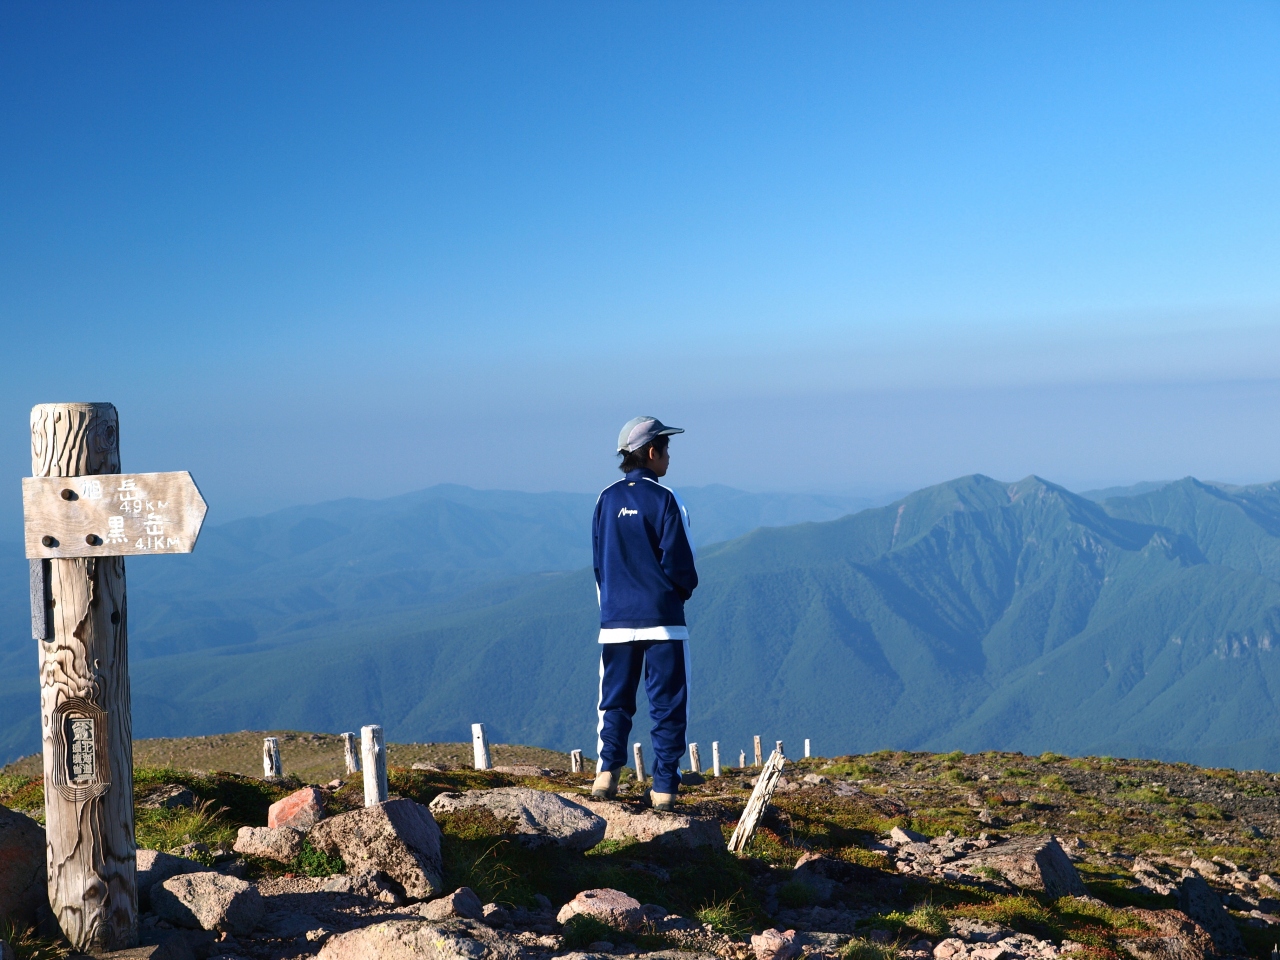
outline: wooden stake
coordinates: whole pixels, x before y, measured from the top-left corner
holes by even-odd
[[[646,776],[643,758],[642,746],[640,742],[636,742],[633,747],[634,762],[637,781],[642,784],[646,781]]]
[[[379,725],[370,725],[361,727],[361,737],[365,807],[386,801],[388,797],[388,786],[386,756],[383,734],[383,728]]]
[[[473,723],[472,728],[472,736],[474,768],[478,770],[487,770],[491,769],[489,745],[483,723]]]
[[[702,770],[700,762],[699,748],[697,743],[690,743],[689,746],[691,769],[693,773],[701,774]]]
[[[810,749],[810,739],[806,738],[804,741],[804,754],[803,754],[805,758],[810,758],[811,754]]]
[[[344,746],[346,774],[359,773],[361,769],[357,736],[354,732],[344,732],[342,735]]]
[[[263,761],[264,779],[281,778],[283,775],[278,738],[274,737],[266,737],[263,744]]]
[[[39,602],[49,605],[39,656],[49,903],[58,924],[74,948],[85,953],[132,948],[137,942],[137,927],[130,686],[127,657],[127,609],[124,558],[108,557],[38,561],[48,581],[37,584]],[[37,477],[70,477],[120,473],[117,411],[108,403],[40,404],[31,410],[32,473]],[[38,612],[33,611],[33,634],[40,627]]]
[[[779,753],[784,753],[783,745],[783,741],[779,740],[775,742],[775,751]]]
[[[713,766],[712,771],[712,775],[717,778],[721,776],[721,764],[719,742],[713,740],[712,747],[712,760]]]
[[[754,754],[755,766],[760,767],[763,761],[762,752],[761,737],[757,734],[754,738]]]
[[[746,767],[746,756],[745,751],[740,751],[739,769],[742,769]]]
[[[583,773],[583,755],[580,749],[570,751],[571,772],[576,773]]]
[[[759,776],[756,784],[728,845],[728,851],[737,854],[746,850],[770,801],[786,761],[781,751],[776,750],[770,757],[768,763]]]

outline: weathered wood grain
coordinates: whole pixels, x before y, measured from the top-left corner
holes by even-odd
[[[364,794],[365,807],[386,801],[388,797],[388,786],[386,756],[383,729],[380,725],[370,725],[361,727],[361,736]]]
[[[761,738],[759,735],[754,735],[754,761],[756,767],[761,767],[763,760]]]
[[[646,775],[643,757],[643,752],[641,743],[637,742],[633,745],[633,752],[635,771],[638,782],[642,784],[646,781]]]
[[[702,774],[702,769],[700,759],[699,747],[697,743],[689,743],[689,751],[691,768],[692,772]]]
[[[489,745],[486,734],[484,723],[473,723],[471,728],[472,732],[473,758],[474,769],[481,770],[491,769],[491,763]]]
[[[583,772],[583,752],[579,749],[575,749],[570,752],[570,770],[574,773],[579,773]]]
[[[283,771],[278,738],[274,737],[266,737],[263,742],[263,775],[265,779],[281,778],[284,776]]]
[[[45,640],[49,638],[50,624],[50,575],[49,560],[29,560],[30,605],[32,629],[32,640]]]
[[[73,947],[84,952],[125,949],[137,943],[137,926],[130,687],[127,654],[127,617],[124,560],[118,557],[53,560],[49,565],[48,597],[50,604],[47,639],[39,644],[49,900],[58,923]],[[41,404],[31,413],[32,473],[38,477],[79,477],[119,472],[118,419],[114,406],[105,404]]]
[[[342,735],[344,746],[345,769],[347,774],[357,773],[361,771],[358,742],[355,732],[344,732]]]
[[[98,475],[73,478],[59,476],[22,478],[25,554],[32,559],[72,558],[185,553],[192,551],[208,509],[188,471],[166,473]]]
[[[728,844],[728,851],[735,854],[745,852],[770,801],[781,775],[786,760],[781,751],[774,751],[758,778],[752,793]]]

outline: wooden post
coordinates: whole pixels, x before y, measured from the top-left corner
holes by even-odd
[[[719,742],[713,740],[712,747],[712,775],[717,778],[721,776],[721,764]]]
[[[263,761],[264,779],[281,778],[283,774],[278,738],[274,737],[266,737],[263,743]]]
[[[473,723],[472,728],[472,737],[474,769],[479,770],[488,770],[492,768],[489,745],[483,723]]]
[[[570,752],[571,773],[583,773],[583,755],[581,749],[575,749]]]
[[[364,793],[366,807],[386,801],[388,797],[388,785],[385,747],[382,727],[378,725],[369,725],[361,727]]]
[[[360,773],[361,769],[357,736],[354,732],[344,732],[342,735],[344,746],[346,774]]]
[[[783,745],[783,741],[777,740],[775,743],[775,751],[780,754],[784,753]]]
[[[763,761],[762,752],[761,738],[759,735],[755,735],[754,740],[754,759],[756,767],[760,767]]]
[[[689,743],[689,749],[691,768],[693,773],[701,774],[702,770],[700,762],[699,748],[697,743]]]
[[[810,739],[806,738],[804,741],[804,754],[803,754],[805,758],[810,758],[811,754],[810,749]]]
[[[641,743],[636,742],[633,747],[633,752],[635,769],[637,780],[640,784],[644,783],[646,779],[645,767],[644,767],[642,747]]]
[[[127,619],[124,560],[118,556],[38,561],[49,579],[37,587],[49,607],[44,640],[39,645],[43,758],[49,903],[60,928],[76,950],[87,952],[122,950],[137,944],[137,927],[130,686],[127,657]],[[40,404],[31,411],[32,472],[34,477],[71,477],[120,473],[118,415],[109,403]]]
[[[742,769],[746,767],[746,756],[745,751],[740,751],[739,769]]]
[[[775,789],[785,763],[785,758],[780,751],[775,751],[770,757],[768,763],[761,773],[735,830],[728,844],[728,851],[735,854],[744,852],[748,847]]]

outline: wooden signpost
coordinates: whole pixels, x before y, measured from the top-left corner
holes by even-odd
[[[77,950],[119,950],[137,943],[137,902],[132,779],[131,724],[124,555],[191,552],[207,509],[188,473],[120,475],[118,415],[111,403],[41,404],[31,410],[32,477],[23,479],[24,535],[30,565],[33,638],[41,641],[39,651],[49,902],[62,931]]]

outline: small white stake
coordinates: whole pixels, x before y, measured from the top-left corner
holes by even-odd
[[[474,770],[487,770],[491,769],[489,745],[483,723],[472,723],[472,735]]]
[[[283,774],[278,739],[274,737],[266,737],[263,744],[263,761],[264,779],[281,778]]]
[[[712,773],[714,777],[721,777],[721,765],[719,743],[718,741],[713,741],[712,746],[712,762],[713,764]]]
[[[388,788],[386,754],[382,727],[378,725],[369,725],[361,727],[361,737],[363,768],[364,798],[366,807],[386,801],[388,797]]]

